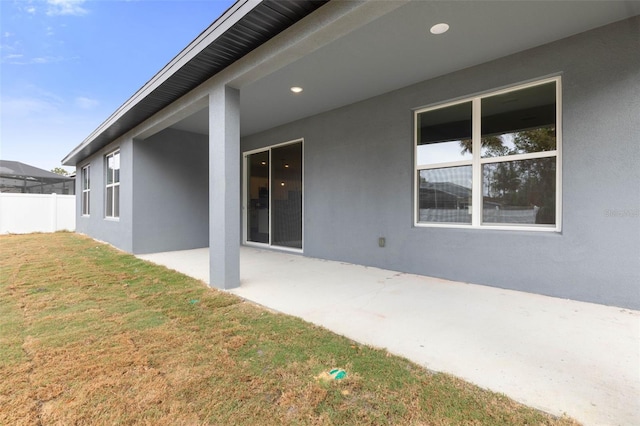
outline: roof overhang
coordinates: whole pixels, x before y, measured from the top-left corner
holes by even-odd
[[[42,169],[17,161],[4,160],[0,160],[0,178],[37,181],[58,182],[72,180],[71,177],[61,175]]]
[[[403,87],[548,43],[640,14],[640,1],[404,1],[342,1],[320,2],[256,0],[238,2],[181,53],[63,160],[65,165],[73,165],[135,128],[132,137],[145,138],[167,126],[206,135],[208,127],[206,90],[194,89],[212,77],[240,89],[241,135],[247,135],[356,102]],[[430,25],[445,21],[452,27],[448,33],[436,37],[429,32]],[[301,96],[293,95],[288,88],[295,85],[305,87]],[[173,105],[188,105],[176,113]]]
[[[328,2],[330,0],[239,0],[183,50],[108,118],[77,147],[62,160],[63,165],[74,165],[124,134],[250,52]]]

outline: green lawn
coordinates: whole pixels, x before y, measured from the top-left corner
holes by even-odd
[[[577,424],[568,418],[555,418],[445,374],[434,373],[384,351],[364,346],[293,317],[273,313],[228,294],[210,289],[201,282],[141,260],[90,239],[70,233],[0,236],[0,425],[29,424],[145,424],[160,425],[379,424],[408,425],[487,424],[502,425]],[[348,376],[342,380],[322,380],[322,374],[335,367],[346,369]]]

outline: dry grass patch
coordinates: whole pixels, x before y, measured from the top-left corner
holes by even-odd
[[[201,282],[143,261],[85,237],[67,233],[0,237],[0,424],[149,424],[158,425],[227,424],[242,425],[311,424],[315,425],[346,424],[440,425],[463,424],[576,425],[568,418],[559,419],[521,405],[501,395],[485,391],[448,375],[430,373],[406,360],[369,347],[363,346],[292,317],[271,313],[228,294],[206,288]],[[346,368],[349,377],[339,381],[322,381],[316,377],[334,367]]]

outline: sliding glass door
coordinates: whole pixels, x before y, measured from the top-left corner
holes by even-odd
[[[247,191],[248,195],[247,206],[247,241],[262,243],[269,243],[269,207],[270,203],[269,196],[269,177],[270,173],[269,152],[266,151],[246,156],[246,165],[248,173],[248,186]]]
[[[245,170],[246,174],[245,187],[245,242],[250,243],[255,243],[294,249],[302,249],[303,183],[303,163],[302,140],[297,142],[284,144],[245,154]]]

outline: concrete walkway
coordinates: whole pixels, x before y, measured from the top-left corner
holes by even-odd
[[[519,292],[394,272],[380,269],[243,247],[241,251],[241,287],[230,291],[249,300],[287,314],[294,315],[362,343],[382,348],[407,358],[429,369],[450,373],[485,388],[500,392],[527,405],[558,415],[565,413],[587,425],[640,425],[640,312]],[[208,282],[208,249],[185,251],[139,256]]]

